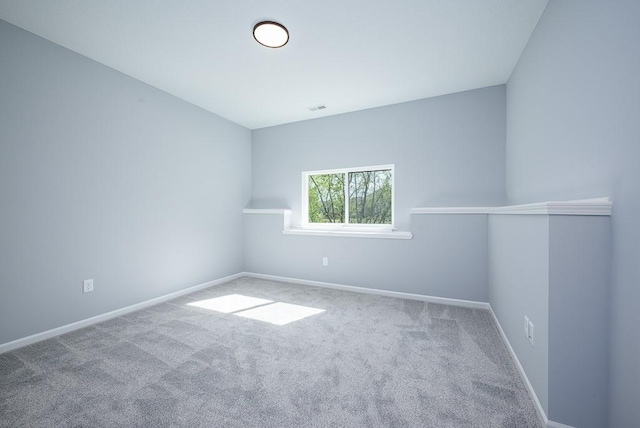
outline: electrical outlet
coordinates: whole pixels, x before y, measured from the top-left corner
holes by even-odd
[[[83,280],[83,293],[85,293],[92,292],[94,289],[94,284],[93,279]]]
[[[525,314],[524,319],[524,331],[525,337],[529,338],[529,323],[530,323],[529,319]]]
[[[323,257],[322,262],[323,266],[328,266],[328,257]]]
[[[529,320],[528,327],[528,338],[531,344],[533,345],[534,341],[534,326],[532,322],[530,321]]]

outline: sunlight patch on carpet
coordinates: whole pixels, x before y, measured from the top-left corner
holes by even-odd
[[[188,303],[188,305],[223,313],[231,313],[247,309],[266,304],[273,303],[271,300],[262,299],[253,297],[236,294],[232,294],[230,295]]]
[[[303,306],[279,302],[243,311],[235,314],[242,317],[271,323],[277,325],[284,325],[296,321],[324,312],[326,310]]]

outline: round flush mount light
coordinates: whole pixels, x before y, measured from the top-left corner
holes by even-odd
[[[282,25],[276,22],[270,21],[262,21],[255,25],[253,31],[253,35],[256,41],[265,47],[274,48],[279,48],[287,44],[289,40],[289,34],[287,29]]]

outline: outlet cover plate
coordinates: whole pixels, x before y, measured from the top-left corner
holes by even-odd
[[[94,286],[93,279],[83,280],[83,293],[93,292]]]

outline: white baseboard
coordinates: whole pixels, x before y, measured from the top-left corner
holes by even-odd
[[[355,286],[316,281],[257,273],[249,272],[244,272],[244,276],[275,281],[299,284],[324,288],[334,289],[353,292],[399,298],[424,301],[428,302],[476,309],[490,309],[490,303],[431,296],[401,292]]]
[[[139,303],[115,310],[59,327],[2,344],[0,344],[0,354],[60,335],[85,327],[101,322],[139,310],[197,291],[213,286],[228,282],[243,276],[243,273],[237,273],[171,293]]]
[[[547,428],[574,428],[574,427],[564,424],[557,422],[552,421],[548,421],[546,425]]]
[[[490,306],[490,312],[504,342],[512,358],[515,363],[519,373],[533,401],[540,419],[544,426],[550,427],[548,426],[549,421],[545,412],[524,370],[501,325],[496,315]]]
[[[539,400],[535,391],[528,378],[524,369],[521,364],[502,327],[495,313],[489,304],[489,310],[504,342],[515,364],[529,394],[533,401],[540,420],[545,428],[575,428],[558,422],[549,420]]]
[[[489,303],[431,296],[377,289],[308,280],[249,272],[244,272],[244,276],[262,279],[320,287],[354,292],[423,301],[476,309],[485,309],[490,312],[504,342],[533,401],[539,418],[545,428],[574,428],[574,427],[549,420],[516,354]]]
[[[544,426],[548,428],[575,428],[568,425],[548,420],[547,416],[543,409],[531,384],[519,360],[489,303],[400,292],[301,279],[248,272],[241,272],[194,286],[109,312],[39,333],[9,342],[0,345],[0,354],[85,327],[136,311],[191,293],[213,286],[222,284],[244,276],[263,279],[326,288],[368,294],[416,300],[475,309],[484,309],[489,311],[514,362],[533,401],[540,419]]]

